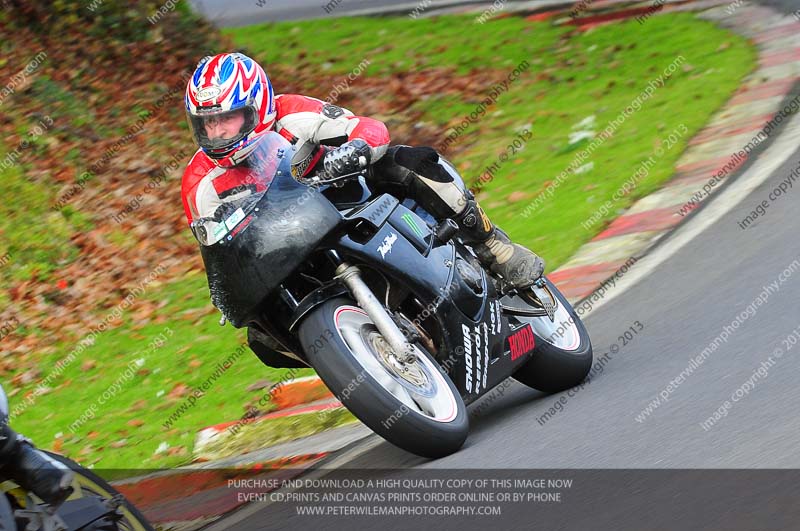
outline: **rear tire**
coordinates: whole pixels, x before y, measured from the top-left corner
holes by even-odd
[[[421,360],[409,366],[411,373],[422,385],[417,386],[388,367],[380,353],[383,338],[365,312],[350,299],[339,297],[322,304],[303,321],[299,329],[299,338],[308,360],[328,387],[350,412],[376,433],[394,445],[420,456],[432,458],[442,457],[456,452],[464,443],[469,431],[468,416],[462,399],[451,380],[429,353],[417,346],[417,355]]]
[[[548,334],[542,333],[542,327],[532,322],[536,343],[535,349],[531,359],[511,376],[522,383],[537,390],[549,393],[555,393],[574,387],[584,381],[591,368],[593,360],[592,345],[586,328],[574,309],[556,287],[549,280],[545,278],[548,287],[558,300],[559,308],[554,325],[568,327],[574,339],[565,349],[553,343],[562,343],[554,340],[556,334],[552,332]],[[550,318],[544,317],[532,318],[542,320],[540,324],[547,324]]]

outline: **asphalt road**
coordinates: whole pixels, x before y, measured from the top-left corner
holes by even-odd
[[[343,16],[358,11],[375,8],[392,8],[398,4],[417,4],[411,0],[403,0],[399,2],[394,0],[322,0],[191,0],[192,5],[208,19],[220,26],[239,26],[263,22],[289,20],[298,20],[314,18]],[[442,4],[441,0],[430,5]],[[409,12],[415,8],[411,7]]]
[[[440,7],[476,4],[491,4],[493,1],[479,0],[190,0],[191,4],[208,19],[218,26],[233,27],[272,21],[297,20],[327,17],[338,17],[350,15],[367,10],[389,10],[410,13],[418,8],[422,12]],[[546,5],[563,3],[563,0],[533,0],[524,3],[537,7]],[[510,0],[516,2],[520,0]]]
[[[444,6],[478,4],[492,5],[492,1],[484,0],[264,0],[189,0],[193,7],[216,25],[230,27],[241,26],[264,22],[345,16],[366,10],[397,10],[410,13],[416,9],[429,10]],[[759,3],[788,14],[800,7],[795,0],[760,0]],[[565,3],[564,0],[530,0],[523,2],[519,0],[508,0],[517,4],[523,3],[532,8]]]
[[[786,13],[792,13],[800,8],[800,4],[798,4],[797,0],[758,0],[757,4],[768,6],[778,11]]]

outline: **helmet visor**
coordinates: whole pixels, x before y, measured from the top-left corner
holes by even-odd
[[[188,122],[196,141],[202,149],[214,151],[224,151],[232,148],[255,129],[257,122],[257,112],[253,106],[247,106],[228,111],[222,111],[218,108],[198,109],[196,115],[187,114]]]

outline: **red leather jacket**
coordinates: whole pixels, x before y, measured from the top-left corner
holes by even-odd
[[[348,110],[311,97],[292,94],[276,95],[276,114],[275,131],[297,145],[307,142],[322,145],[339,145],[344,142],[355,139],[364,139],[372,149],[371,160],[376,161],[385,153],[390,141],[388,130],[384,123],[371,118],[356,116]],[[182,180],[182,198],[187,221],[191,224],[192,218],[189,204],[194,201],[190,191],[217,164],[199,148],[185,170]],[[316,159],[311,161],[308,170],[312,169],[322,155],[322,151],[318,151]]]

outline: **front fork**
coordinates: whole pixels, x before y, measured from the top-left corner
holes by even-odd
[[[415,362],[416,357],[414,348],[406,338],[391,316],[362,279],[358,267],[340,261],[336,269],[336,277],[344,283],[361,308],[365,311],[394,352],[398,361],[403,364]]]

